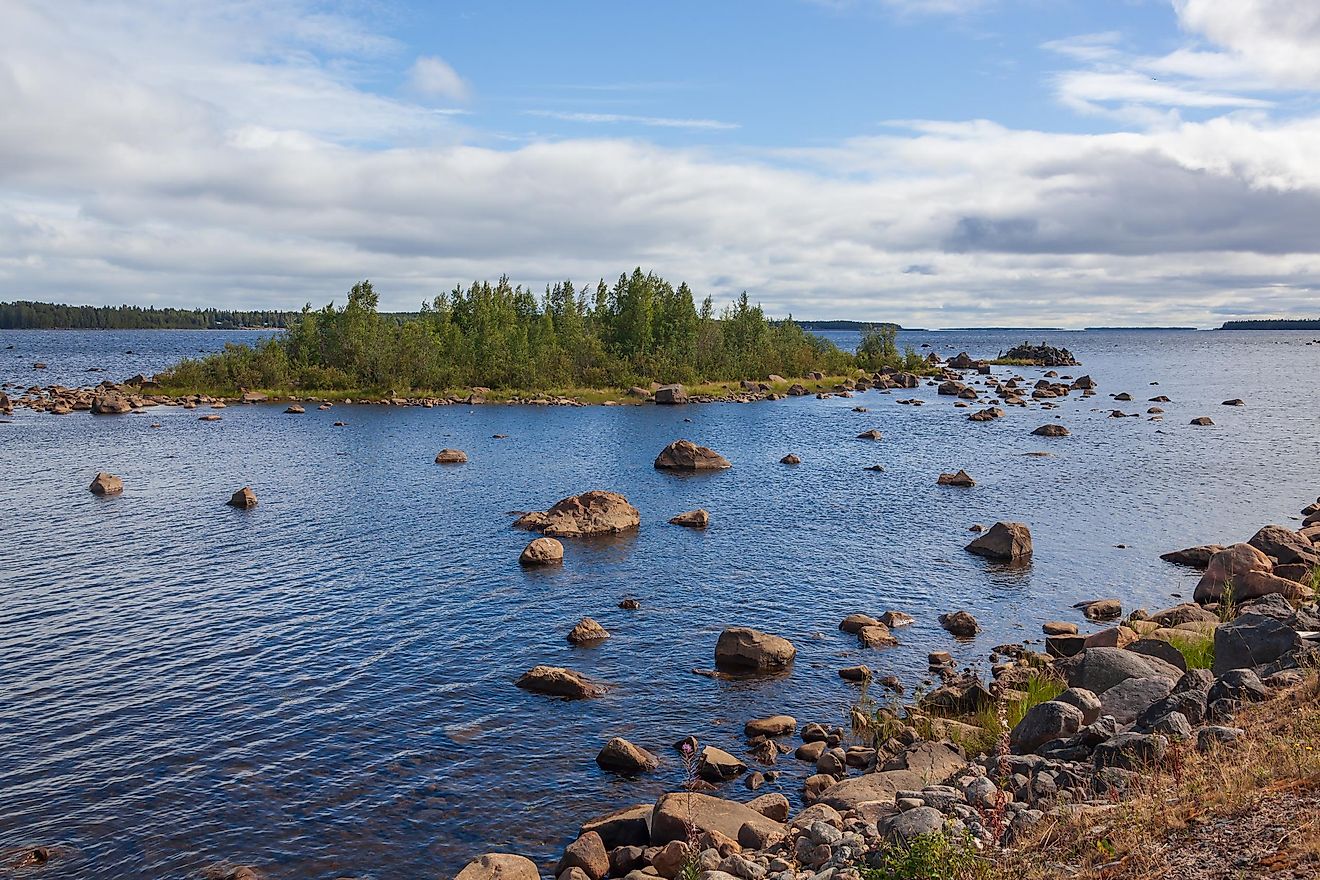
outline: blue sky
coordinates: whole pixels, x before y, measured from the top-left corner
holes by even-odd
[[[294,307],[339,298],[354,281],[371,277],[388,309],[408,309],[457,283],[506,274],[535,288],[563,277],[586,283],[641,265],[726,301],[745,288],[773,314],[889,320],[918,325],[1216,324],[1227,318],[1317,313],[1320,270],[1320,48],[1320,3],[1307,0],[744,0],[657,3],[351,0],[0,0],[0,296],[73,302]]]

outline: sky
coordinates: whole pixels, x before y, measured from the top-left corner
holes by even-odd
[[[507,275],[538,290],[557,279],[589,284],[641,266],[723,303],[745,290],[773,316],[895,321],[921,326],[1212,325],[1242,317],[1320,316],[1320,10],[1318,0],[700,0],[624,4],[611,0],[0,0],[0,300],[249,308],[322,305],[369,277],[387,310],[410,310],[457,284]]]

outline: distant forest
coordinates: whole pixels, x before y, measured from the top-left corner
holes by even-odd
[[[0,303],[0,329],[206,329],[283,328],[299,313],[273,310],[247,311],[213,309],[184,309],[129,306],[78,306],[26,301]]]
[[[1260,319],[1258,320],[1249,320],[1227,321],[1222,324],[1221,329],[1226,330],[1311,330],[1320,329],[1320,319]]]

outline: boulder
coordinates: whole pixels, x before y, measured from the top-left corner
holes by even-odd
[[[863,647],[872,649],[895,646],[899,644],[898,639],[892,635],[887,627],[877,622],[875,625],[865,626],[857,631],[858,643]]]
[[[98,496],[116,495],[122,493],[124,486],[121,478],[104,472],[98,472],[89,486],[89,491]]]
[[[891,628],[906,626],[915,623],[915,618],[904,612],[891,610],[881,614],[879,619],[881,623]]]
[[[707,746],[701,749],[697,765],[697,773],[701,778],[711,782],[722,782],[735,778],[745,772],[747,768],[743,762],[728,752],[712,746]]]
[[[877,429],[872,429],[857,435],[857,439],[879,441],[883,439],[883,434]]]
[[[654,754],[620,737],[616,737],[609,740],[597,755],[596,762],[603,770],[628,775],[635,775],[652,771],[659,766],[659,758]]]
[[[966,758],[961,748],[947,742],[923,742],[907,748],[878,771],[838,782],[828,787],[821,793],[820,802],[841,811],[851,810],[863,803],[879,801],[893,804],[899,791],[919,790],[927,785],[940,783],[967,765]]]
[[[1297,532],[1287,528],[1275,525],[1267,525],[1259,530],[1247,543],[1283,565],[1296,564],[1312,567],[1320,564],[1320,553],[1310,541]]]
[[[1116,598],[1091,600],[1077,604],[1073,606],[1080,609],[1088,620],[1110,620],[1118,618],[1122,613],[1121,602]]]
[[[132,411],[132,406],[128,399],[116,393],[107,393],[94,396],[90,408],[90,412],[97,415],[112,414],[124,414]]]
[[[556,876],[562,876],[565,872],[574,868],[581,869],[590,880],[603,880],[609,874],[609,863],[608,854],[601,837],[594,831],[583,834],[568,846],[555,871]]]
[[[593,831],[600,835],[607,849],[626,846],[647,846],[650,842],[650,826],[653,804],[648,803],[623,808],[585,822],[580,829],[580,835]]]
[[[1161,554],[1160,559],[1175,564],[1182,565],[1202,570],[1207,568],[1213,556],[1225,548],[1219,545],[1204,545]]]
[[[715,663],[718,668],[739,671],[777,671],[787,669],[792,663],[797,653],[791,642],[784,638],[764,633],[747,627],[727,627],[719,636],[715,651]]]
[[[839,625],[840,630],[847,633],[855,634],[865,627],[879,625],[880,621],[868,615],[861,613],[855,613],[846,617]]]
[[[1308,590],[1296,582],[1275,576],[1272,572],[1273,563],[1265,553],[1247,543],[1238,543],[1215,553],[1195,589],[1193,598],[1198,603],[1221,602],[1228,596],[1237,603],[1275,593],[1290,599],[1298,599],[1310,594]]]
[[[529,542],[520,554],[519,563],[525,566],[544,566],[562,563],[564,555],[563,544],[554,538],[540,537]]]
[[[772,793],[757,797],[745,805],[749,808],[776,822],[786,822],[789,814],[790,806],[788,799],[781,793]]]
[[[801,459],[797,454],[789,453],[780,460],[780,463],[787,465],[796,465],[801,463]]]
[[[1036,436],[1053,437],[1062,437],[1069,436],[1070,432],[1065,426],[1058,424],[1053,423],[1043,425],[1033,430],[1031,433]]]
[[[1011,561],[1029,558],[1032,554],[1032,544],[1030,531],[1025,524],[1013,522],[996,522],[988,531],[975,539],[965,547],[968,552],[995,560]]]
[[[1213,426],[1214,424],[1212,420],[1208,417],[1196,417],[1191,420],[1190,424],[1194,426]]]
[[[440,464],[458,464],[468,462],[468,455],[462,450],[446,448],[437,453],[435,457],[435,463]]]
[[[687,841],[689,824],[697,834],[715,832],[733,840],[740,840],[740,832],[746,827],[755,833],[768,838],[785,833],[784,825],[740,803],[694,792],[664,794],[654,806],[651,825],[651,845],[659,846],[674,841]]]
[[[1169,742],[1166,736],[1159,734],[1122,733],[1098,745],[1093,754],[1093,761],[1097,768],[1113,767],[1134,771],[1149,770],[1162,762],[1167,752]]]
[[[1072,687],[1081,687],[1101,696],[1109,689],[1129,679],[1147,678],[1156,676],[1166,678],[1172,683],[1181,679],[1182,671],[1160,659],[1116,648],[1101,647],[1084,650],[1068,671],[1068,684]]]
[[[1087,636],[1083,636],[1076,633],[1061,633],[1046,637],[1046,651],[1049,656],[1057,658],[1073,657],[1087,649]]]
[[[1117,626],[1104,629],[1085,637],[1083,641],[1083,648],[1109,647],[1124,648],[1138,640],[1138,634],[1132,629],[1126,626]]]
[[[1074,705],[1056,699],[1037,704],[1027,711],[1010,733],[1010,746],[1019,753],[1031,753],[1049,741],[1071,737],[1085,724],[1083,711]]]
[[[653,397],[655,403],[663,405],[683,405],[689,402],[688,394],[681,384],[663,386],[655,390]]]
[[[572,629],[567,636],[567,641],[578,645],[595,643],[610,638],[610,633],[594,619],[589,617],[583,617]],[[541,541],[550,539],[537,539]]]
[[[961,469],[955,473],[941,473],[937,479],[937,485],[953,486],[958,487],[971,487],[975,486],[975,481],[966,471]]]
[[[471,861],[456,875],[455,880],[540,880],[539,870],[534,862],[524,857],[510,854],[490,853],[481,856]]]
[[[1252,669],[1231,669],[1219,676],[1209,689],[1206,696],[1206,704],[1210,705],[1221,699],[1234,700],[1241,703],[1256,702],[1268,699],[1270,691]]]
[[[299,404],[295,403],[289,405],[284,411],[285,414],[305,414],[305,408]]]
[[[865,682],[871,677],[871,669],[865,665],[855,665],[857,666],[847,667],[838,670],[838,674],[843,680],[856,683]]]
[[[731,467],[731,463],[721,455],[708,447],[700,446],[690,441],[681,439],[673,442],[663,449],[654,462],[654,468],[661,469],[697,471],[725,469]]]
[[[567,668],[538,665],[522,675],[516,682],[517,687],[535,693],[568,699],[581,699],[597,697],[605,693],[606,689],[603,685],[591,681],[581,674]]]
[[[1217,628],[1214,637],[1214,654],[1213,671],[1217,676],[1234,669],[1248,669],[1271,663],[1302,646],[1302,640],[1297,631],[1286,623],[1272,617],[1254,613],[1243,613],[1232,621]]]
[[[1162,628],[1173,628],[1186,623],[1194,622],[1219,623],[1219,619],[1217,615],[1195,604],[1186,603],[1161,610],[1151,615],[1146,619]]]
[[[258,501],[254,491],[249,487],[245,486],[233,493],[226,505],[244,510],[253,508],[258,505]]]
[[[1141,678],[1129,678],[1107,689],[1099,695],[1102,715],[1111,715],[1120,725],[1126,725],[1131,723],[1154,703],[1168,697],[1176,680],[1163,676],[1152,676]]]
[[[596,490],[563,499],[546,511],[524,514],[514,526],[540,532],[551,537],[583,537],[626,532],[640,527],[639,511],[621,494],[602,490]]]
[[[942,627],[957,638],[964,639],[972,638],[980,632],[979,624],[973,615],[966,611],[957,611],[939,615],[939,621]]]
[[[673,517],[668,521],[670,524],[694,528],[705,528],[709,525],[710,517],[708,511],[701,509],[697,509],[681,513]]]
[[[750,720],[745,724],[744,731],[745,735],[749,737],[760,736],[777,737],[790,735],[796,730],[797,724],[796,719],[791,716],[783,715],[777,715]]]
[[[898,845],[940,833],[944,827],[945,816],[939,809],[923,805],[884,818],[878,824],[878,831],[887,840]]]
[[[1061,635],[1074,635],[1078,634],[1078,628],[1076,624],[1068,622],[1054,621],[1048,621],[1041,625],[1043,633],[1048,636]]]
[[[1055,701],[1068,704],[1076,708],[1082,713],[1082,725],[1089,725],[1093,723],[1100,717],[1102,706],[1100,699],[1092,692],[1086,689],[1077,687],[1069,687],[1055,697]]]
[[[1182,652],[1170,642],[1157,638],[1144,638],[1133,642],[1126,646],[1127,650],[1137,653],[1157,658],[1181,670],[1186,671],[1186,659]]]

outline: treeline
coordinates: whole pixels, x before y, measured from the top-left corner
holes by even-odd
[[[570,280],[548,286],[540,296],[504,277],[495,283],[479,282],[437,297],[414,317],[388,316],[377,313],[378,297],[368,280],[353,286],[343,307],[306,308],[288,323],[287,332],[251,347],[231,345],[222,353],[178,364],[165,381],[173,387],[200,389],[259,389],[436,391],[476,386],[504,389],[611,388],[656,381],[694,383],[780,375],[799,378],[814,370],[833,375],[858,366],[877,368],[889,364],[916,369],[924,364],[915,352],[897,353],[892,326],[865,335],[863,351],[855,356],[808,332],[790,319],[771,322],[745,294],[717,313],[709,295],[698,305],[689,287],[637,269],[610,286],[603,282],[579,289]]]
[[[0,303],[0,329],[214,329],[285,328],[290,319],[298,316],[297,312],[269,310],[249,311],[214,309],[185,309],[130,306],[78,306],[26,301]]]
[[[1247,320],[1227,321],[1222,324],[1221,329],[1226,330],[1307,330],[1320,329],[1320,319],[1258,319],[1256,320]]]

